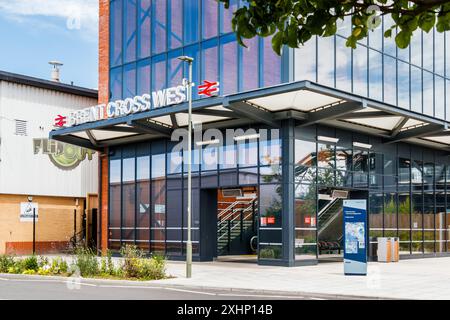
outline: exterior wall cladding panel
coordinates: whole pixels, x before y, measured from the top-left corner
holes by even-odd
[[[450,35],[435,32],[416,34],[409,49],[403,50],[396,48],[392,39],[382,38],[384,25],[390,26],[387,20],[354,50],[345,47],[345,36],[351,31],[349,21],[342,22],[337,36],[313,39],[302,48],[285,50],[283,57],[278,57],[272,52],[270,39],[255,39],[247,41],[248,49],[238,46],[230,27],[231,14],[240,2],[235,0],[228,11],[212,0],[114,0],[102,1],[103,13],[109,15],[109,46],[101,40],[101,62],[109,64],[109,100],[121,99],[176,85],[187,75],[187,68],[176,58],[181,55],[194,56],[194,83],[205,79],[220,82],[222,95],[275,85],[291,81],[308,80],[415,112],[446,120],[450,117],[450,97],[446,96],[450,86]],[[201,163],[194,167],[193,190],[193,226],[194,254],[199,260],[210,260],[212,256],[203,254],[210,243],[203,240],[205,231],[202,225],[201,198],[205,189],[250,185],[259,187],[259,217],[275,217],[275,223],[269,229],[259,225],[258,263],[290,266],[317,262],[318,255],[317,226],[318,190],[331,187],[362,191],[368,196],[369,234],[371,243],[377,236],[399,236],[403,256],[420,256],[445,254],[450,248],[448,215],[450,204],[450,161],[444,151],[403,143],[386,144],[378,137],[319,125],[297,128],[293,120],[283,120],[278,135],[271,135],[267,138],[215,149],[212,157],[231,155],[234,161],[227,165]],[[187,192],[186,165],[174,165],[183,155],[172,151],[173,143],[167,140],[158,140],[109,148],[109,183],[102,183],[102,202],[104,235],[103,244],[115,250],[125,243],[134,243],[146,250],[182,258],[185,252],[186,228],[186,196]],[[340,138],[337,144],[317,142],[318,135]],[[373,145],[370,150],[360,150],[352,144],[356,141]],[[203,159],[210,150],[196,150],[194,157]],[[243,149],[256,156],[251,159],[240,160]],[[104,56],[108,46],[109,57]]]

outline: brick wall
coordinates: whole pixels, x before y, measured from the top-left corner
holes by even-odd
[[[84,209],[84,199],[79,199],[77,207],[76,205],[75,198],[36,196],[32,200],[38,204],[38,219],[36,223],[36,240],[38,249],[37,253],[40,254],[58,251],[67,247],[68,242],[74,234],[74,209],[76,209],[76,232],[80,232],[82,224],[82,217]],[[20,222],[20,204],[27,201],[27,195],[9,195],[1,194],[0,199],[0,254],[6,253],[13,254],[28,254],[32,252],[33,229],[33,222]]]
[[[99,92],[99,104],[107,104],[109,101],[109,9],[109,0],[99,0],[99,82],[98,86]],[[101,177],[100,176],[101,200],[100,206],[101,226],[101,237],[100,242],[102,253],[105,254],[108,247],[108,165],[108,151],[106,148],[104,154],[101,156],[99,165]]]

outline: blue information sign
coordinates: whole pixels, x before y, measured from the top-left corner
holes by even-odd
[[[344,200],[343,207],[343,219],[344,227],[343,225],[344,241],[344,271],[345,275],[367,275],[367,245],[366,241],[367,213],[367,200]]]

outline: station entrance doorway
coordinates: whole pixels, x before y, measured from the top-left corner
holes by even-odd
[[[217,189],[217,257],[223,261],[241,261],[245,260],[252,261],[256,261],[257,241],[258,192],[257,187],[251,186],[247,187]]]
[[[344,236],[343,223],[343,204],[345,199],[364,199],[368,200],[368,192],[363,190],[348,189],[344,190],[342,189],[336,190],[338,189],[323,188],[325,189],[319,189],[318,195],[317,234],[318,254],[319,262],[334,262],[343,260],[344,245],[343,241]]]

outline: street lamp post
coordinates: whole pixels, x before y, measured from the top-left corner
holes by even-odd
[[[187,85],[188,105],[188,188],[187,221],[188,219],[187,227],[187,231],[188,237],[186,245],[186,277],[191,279],[192,273],[192,246],[191,231],[192,213],[191,211],[192,207],[192,203],[191,199],[192,195],[192,89],[193,85],[192,74],[193,64],[194,58],[187,56],[182,56],[177,58],[182,61],[187,62],[189,67],[189,76]]]

